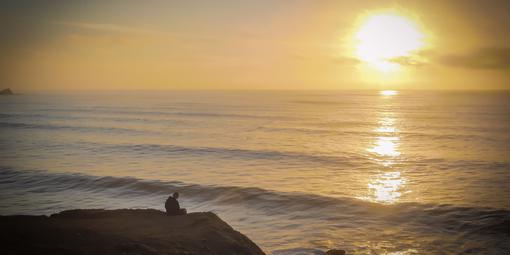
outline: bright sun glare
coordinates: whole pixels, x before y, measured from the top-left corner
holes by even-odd
[[[355,54],[357,58],[373,66],[378,70],[385,72],[393,70],[400,66],[395,62],[400,58],[411,57],[414,52],[424,47],[424,35],[413,21],[403,16],[388,13],[386,14],[378,14],[370,16],[366,18],[355,35]]]
[[[393,96],[398,94],[398,91],[394,90],[383,90],[379,92],[380,94],[380,95],[388,97],[389,96]]]

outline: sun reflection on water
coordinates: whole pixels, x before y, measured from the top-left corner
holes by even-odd
[[[369,182],[368,187],[373,195],[372,200],[376,202],[383,203],[394,203],[400,198],[402,194],[401,189],[406,183],[406,179],[402,177],[400,172],[396,171],[397,172],[387,172],[376,175],[374,179]]]
[[[381,117],[381,118],[378,122],[380,126],[379,128],[391,128],[395,129],[394,124],[395,126],[395,118],[389,117]],[[386,114],[392,114],[390,113],[383,113]],[[381,114],[383,114],[382,112]]]
[[[400,142],[400,138],[398,135],[396,124],[397,122],[394,114],[388,106],[384,105],[384,109],[379,114],[378,127],[373,131],[377,134],[374,143],[366,150],[374,155],[373,160],[377,162],[381,167],[378,173],[370,178],[367,185],[369,194],[365,199],[375,202],[389,204],[397,202],[401,197],[404,192],[404,188],[407,182],[406,178],[402,176],[402,172],[394,169],[393,165],[398,161],[401,154],[399,150]],[[384,99],[398,94],[398,91],[390,90],[386,90],[378,92]]]
[[[393,96],[398,94],[398,91],[394,90],[385,90],[378,92],[381,94],[379,95],[386,96]]]
[[[397,150],[398,146],[398,143],[396,142],[400,139],[397,137],[378,137],[375,146],[367,150],[369,151],[377,154],[380,156],[398,157],[401,153]]]
[[[393,127],[380,127],[378,128],[374,131],[381,133],[392,133],[396,132],[396,129]]]
[[[419,252],[415,249],[409,249],[407,250],[399,251],[387,253],[384,254],[386,255],[403,255],[418,254]]]

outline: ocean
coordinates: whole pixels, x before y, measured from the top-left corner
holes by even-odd
[[[245,234],[270,255],[320,254],[330,248],[346,249],[351,254],[510,254],[510,92],[450,91],[361,91],[128,91],[34,92],[0,97],[0,214],[51,214],[62,210],[82,208],[153,208],[163,210],[165,198],[176,190],[181,194],[180,202],[189,212],[213,211],[237,230]]]

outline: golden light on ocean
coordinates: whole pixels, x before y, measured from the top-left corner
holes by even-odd
[[[395,171],[393,172],[388,172],[382,173],[378,175],[373,179],[369,182],[368,187],[372,194],[371,200],[374,202],[389,204],[394,203],[398,201],[402,195],[402,187],[406,184],[407,180],[403,177],[399,171]]]
[[[386,96],[393,96],[398,94],[398,91],[394,90],[385,90],[378,92],[381,94],[379,95]]]
[[[378,203],[387,204],[392,204],[398,202],[404,193],[409,192],[405,187],[408,181],[403,172],[397,170],[392,166],[400,160],[401,153],[399,149],[400,145],[400,138],[398,134],[397,119],[395,112],[391,111],[391,105],[385,104],[400,92],[394,90],[383,90],[379,92],[382,105],[385,111],[381,111],[377,122],[378,126],[373,132],[376,134],[372,143],[366,150],[372,154],[372,159],[379,165],[379,169],[368,179],[367,188],[368,194],[364,197],[360,198]]]

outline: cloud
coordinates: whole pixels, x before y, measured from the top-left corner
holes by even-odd
[[[245,36],[241,34],[225,35],[208,34],[186,33],[177,33],[160,30],[146,29],[136,27],[104,23],[77,22],[69,21],[53,21],[49,24],[60,26],[82,30],[97,31],[95,32],[114,34],[140,36],[145,38],[147,37],[162,38],[168,40],[176,40],[200,42],[210,44],[216,43],[219,41],[251,41],[277,43],[273,40],[266,40],[258,38]],[[280,44],[285,42],[276,42]]]
[[[165,33],[158,31],[151,30],[141,29],[125,26],[121,26],[113,24],[94,23],[72,22],[50,22],[53,24],[83,29],[103,31],[114,32],[126,33],[149,34],[164,35]]]
[[[425,65],[426,65],[426,61],[420,57],[418,56],[400,56],[402,57],[392,58],[387,61],[394,63],[404,66],[421,67]]]
[[[361,62],[360,60],[355,58],[349,57],[338,56],[332,58],[333,63],[343,66],[352,66],[360,64]]]
[[[439,58],[439,62],[442,64],[451,66],[458,67],[473,69],[510,69],[510,47],[486,47],[484,48],[480,48],[463,55],[457,54],[446,55]]]

